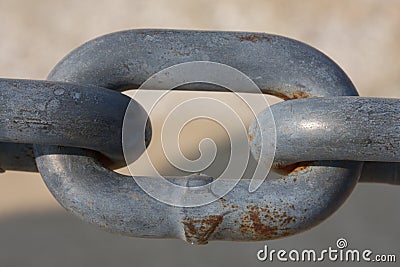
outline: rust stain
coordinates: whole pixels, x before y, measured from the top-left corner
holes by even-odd
[[[306,169],[310,168],[311,165],[315,163],[314,161],[311,161],[307,162],[302,162],[288,165],[276,164],[275,165],[273,170],[279,174],[285,175],[286,176],[290,174],[306,170]],[[293,182],[297,182],[297,178],[295,178],[294,177]]]
[[[251,134],[249,134],[249,140],[250,142],[253,141],[253,135]]]
[[[214,231],[219,227],[223,220],[223,216],[217,215],[211,215],[201,219],[187,219],[182,221],[184,228],[186,240],[189,242],[199,244],[207,244],[209,238]]]
[[[294,217],[288,216],[287,212],[278,212],[276,208],[270,210],[267,205],[265,208],[261,207],[253,206],[247,206],[248,210],[242,218],[241,217],[240,231],[243,235],[250,236],[254,240],[263,240],[280,237],[286,236],[290,235],[289,228],[287,228],[287,225],[297,220]]]
[[[229,208],[229,204],[227,203],[226,198],[225,200],[222,196],[220,199],[221,203],[222,204],[224,208]]]
[[[313,96],[301,90],[297,90],[293,92],[289,92],[287,91],[281,90],[281,92],[278,92],[274,90],[268,89],[264,90],[262,90],[264,93],[272,95],[282,99],[286,101],[291,100],[303,98],[309,98]]]
[[[252,35],[238,36],[237,37],[241,42],[244,41],[249,41],[253,43],[255,43],[260,40],[263,40],[270,41],[270,38],[268,36],[257,34],[250,34]]]
[[[292,93],[292,97],[291,99],[309,98],[310,96],[310,95],[300,90],[297,90]]]
[[[298,166],[291,172],[298,172],[306,169],[311,166]]]

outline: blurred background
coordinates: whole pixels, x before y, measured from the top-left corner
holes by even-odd
[[[246,31],[275,33],[303,41],[319,49],[335,60],[347,72],[362,96],[400,97],[400,1],[359,0],[347,1],[316,0],[310,1],[278,1],[246,0],[196,1],[192,0],[146,1],[118,0],[111,1],[45,0],[0,0],[0,77],[44,79],[57,62],[71,50],[94,37],[119,30],[141,28],[161,28]],[[178,240],[155,240],[126,238],[100,231],[80,221],[63,210],[50,195],[38,174],[7,172],[0,175],[0,266],[111,266],[255,266],[279,264],[257,262],[256,253],[266,244],[275,249],[284,248],[326,248],[334,245],[338,238],[345,237],[352,248],[370,249],[377,253],[400,254],[400,212],[398,208],[400,201],[400,187],[381,185],[360,184],[342,208],[329,219],[314,229],[296,236],[276,241],[245,243],[213,242],[206,246],[193,246]],[[329,263],[338,266],[342,263]]]

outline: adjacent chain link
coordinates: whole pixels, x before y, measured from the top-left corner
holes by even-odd
[[[348,77],[334,62],[317,50],[300,42],[276,35],[253,33],[157,30],[131,30],[103,36],[89,42],[71,52],[53,70],[46,81],[0,79],[0,156],[0,170],[39,171],[49,189],[62,206],[82,219],[108,231],[136,237],[180,238],[192,243],[204,244],[211,240],[261,240],[278,238],[295,234],[315,226],[335,212],[350,194],[358,181],[400,184],[400,100],[357,97],[358,93]],[[261,162],[270,156],[261,144],[269,137],[265,128],[268,123],[268,113],[272,112],[276,127],[276,149],[274,167],[279,176],[265,180],[255,192],[249,192],[249,180],[243,179],[236,183],[228,179],[220,181],[222,185],[234,189],[210,204],[189,208],[170,205],[158,201],[147,194],[138,185],[140,180],[149,181],[150,177],[127,177],[110,170],[126,164],[121,142],[123,121],[128,105],[135,105],[135,120],[142,122],[145,131],[138,130],[130,146],[139,156],[150,142],[151,126],[146,113],[139,104],[119,92],[129,89],[136,89],[152,75],[167,67],[182,63],[205,60],[225,64],[238,70],[250,77],[263,93],[273,95],[289,101],[279,103],[259,114],[248,135],[253,155]],[[191,187],[211,184],[215,178],[197,174],[192,176],[167,178],[171,183]],[[180,86],[177,90],[222,90],[216,87],[198,84]],[[206,192],[217,194],[216,189],[209,185]],[[163,192],[171,198],[176,197],[176,192]]]

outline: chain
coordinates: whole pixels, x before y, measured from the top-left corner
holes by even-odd
[[[82,219],[111,232],[137,237],[162,238],[180,238],[191,243],[204,244],[211,240],[236,240],[253,241],[279,238],[295,234],[311,228],[329,217],[348,197],[358,182],[375,182],[400,184],[400,103],[398,99],[390,99],[358,97],[358,93],[348,77],[334,62],[317,50],[300,42],[280,36],[256,33],[155,30],[131,30],[106,35],[88,42],[71,52],[53,69],[46,81],[0,79],[0,164],[0,170],[39,171],[48,188],[62,206]],[[203,191],[196,191],[188,188],[203,186],[205,191],[219,197],[208,204],[189,207],[171,205],[155,199],[138,185],[142,182],[152,181],[152,177],[126,177],[111,170],[126,165],[122,141],[124,116],[131,106],[135,109],[134,120],[143,123],[144,132],[137,130],[130,148],[133,152],[132,162],[145,151],[151,139],[151,125],[142,106],[120,92],[129,89],[137,89],[152,75],[168,67],[192,61],[211,61],[228,65],[247,75],[260,89],[262,93],[277,96],[287,101],[276,104],[260,113],[250,129],[249,137],[252,154],[261,162],[266,162],[271,155],[264,145],[269,136],[269,117],[272,112],[276,127],[276,147],[273,168],[280,175],[262,182],[257,190],[249,192],[250,180],[221,180],[219,185],[232,190],[222,196],[212,184],[216,179],[202,174],[165,178],[169,182],[187,188],[186,195],[193,193],[200,199]],[[213,91],[222,89],[202,84],[181,85],[178,90]],[[177,192],[165,190],[164,197],[177,198]],[[244,88],[240,92],[249,92]]]

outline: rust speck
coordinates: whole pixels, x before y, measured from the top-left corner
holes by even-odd
[[[263,40],[270,41],[270,38],[268,36],[257,34],[250,34],[252,35],[238,36],[237,37],[241,42],[244,41],[249,41],[253,43],[255,43],[260,40]]]
[[[183,222],[186,240],[191,243],[202,244],[207,244],[208,240],[211,235],[219,226],[223,220],[223,216],[217,215],[211,215],[203,219],[189,219],[183,220]]]
[[[253,140],[253,135],[251,134],[249,134],[249,141],[252,142]]]

